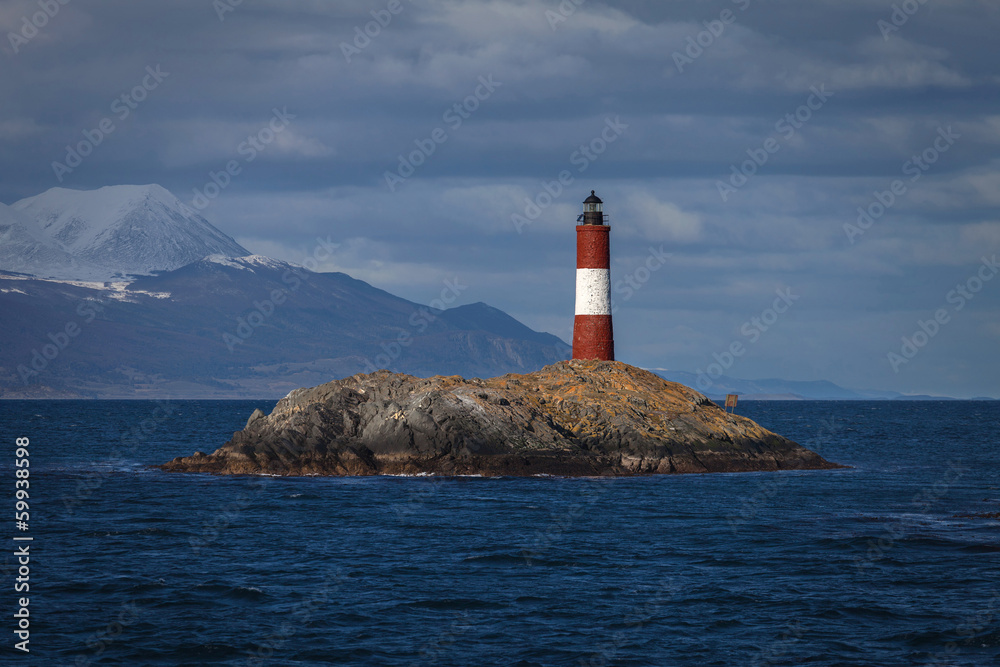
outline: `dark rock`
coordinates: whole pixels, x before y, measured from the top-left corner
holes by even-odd
[[[488,380],[436,376],[427,379],[381,371],[290,392],[267,417],[257,409],[247,422],[247,426],[213,454],[178,458],[161,466],[163,470],[233,474],[327,475],[440,474],[610,476],[620,475],[836,468],[840,467],[739,415],[728,414],[698,392],[623,363],[573,360],[561,362],[527,375],[508,375]]]
[[[254,411],[248,419],[245,428],[248,428],[252,423],[258,419],[266,416],[264,412],[258,408],[254,410]]]

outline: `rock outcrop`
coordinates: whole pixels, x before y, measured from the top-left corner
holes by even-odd
[[[421,378],[384,371],[357,375],[308,389],[297,389],[281,400],[269,416],[255,410],[243,430],[210,456],[201,452],[161,465],[163,470],[228,474],[323,475],[440,474],[603,476],[834,468],[841,467],[739,415],[729,414],[698,392],[625,363],[573,360],[552,364],[535,373],[467,380],[456,376]]]

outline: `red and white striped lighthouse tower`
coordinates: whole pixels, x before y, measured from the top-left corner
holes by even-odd
[[[592,190],[590,195],[584,202],[584,211],[577,221],[583,223],[576,226],[577,236],[576,300],[573,344],[573,359],[614,360],[614,350],[610,290],[610,261],[609,226],[605,224],[602,201]]]

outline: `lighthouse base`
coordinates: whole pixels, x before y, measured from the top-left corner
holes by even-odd
[[[614,361],[614,347],[611,315],[576,315],[574,325],[573,350],[572,359],[593,359],[605,361]]]

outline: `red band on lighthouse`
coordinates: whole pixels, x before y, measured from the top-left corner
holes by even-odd
[[[577,251],[576,296],[573,348],[573,359],[583,359],[614,360],[614,350],[610,290],[610,228],[603,224],[603,215],[595,205],[601,223],[577,225]],[[592,193],[592,199],[596,199],[597,204],[601,203]],[[596,218],[592,212],[590,219]]]
[[[576,227],[577,233],[577,269],[610,269],[610,227],[605,225],[579,225]]]

